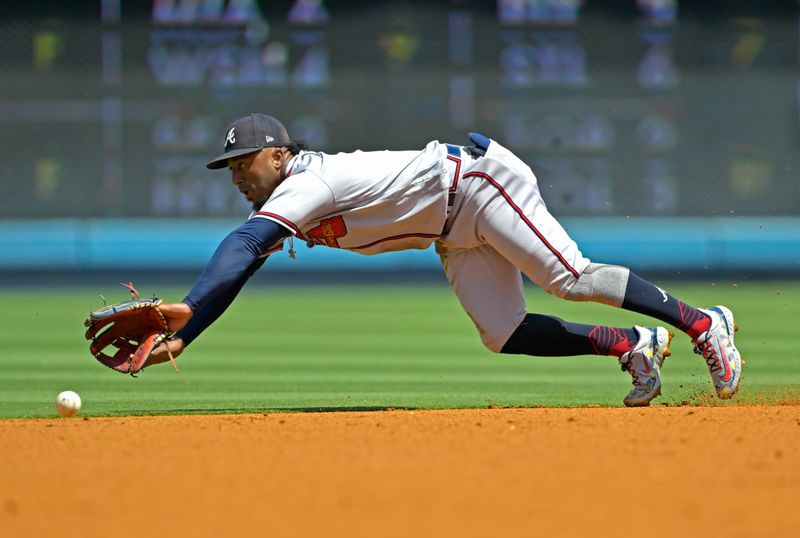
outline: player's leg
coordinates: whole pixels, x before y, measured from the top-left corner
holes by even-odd
[[[696,351],[705,357],[719,397],[728,399],[737,391],[741,370],[741,358],[733,342],[734,322],[731,311],[722,306],[702,311],[676,299],[663,290],[632,273],[625,267],[590,263],[557,220],[550,214],[541,198],[536,181],[530,168],[503,147],[495,150],[496,158],[484,161],[465,174],[465,179],[484,181],[484,192],[476,191],[488,200],[483,206],[476,223],[478,235],[547,292],[570,300],[600,302],[655,317],[685,332],[692,338]]]
[[[710,328],[711,320],[707,314],[677,299],[661,288],[643,279],[624,266],[590,263],[581,273],[572,287],[563,297],[569,300],[601,302],[654,317],[670,324],[695,339]]]
[[[668,348],[671,335],[663,328],[618,328],[571,323],[555,317],[536,314],[526,314],[521,276],[517,268],[488,245],[465,249],[446,249],[441,245],[437,245],[447,277],[461,304],[476,326],[485,346],[495,352],[544,356],[605,355],[617,357],[624,370],[631,374],[634,388],[624,399],[626,405],[646,405],[660,393],[660,367],[669,352]]]
[[[537,244],[538,236],[528,234],[529,244],[524,244],[521,233],[506,234],[503,230],[508,228],[509,213],[502,215],[504,209],[501,203],[492,206],[479,223],[479,232],[495,248],[537,284],[550,293],[569,300],[599,302],[650,316],[665,322],[688,334],[692,340],[696,352],[704,357],[719,398],[728,399],[736,393],[741,377],[741,357],[734,343],[735,322],[731,311],[722,305],[707,309],[698,309],[676,298],[664,290],[638,276],[625,267],[593,263],[584,258],[572,240],[550,214],[538,214],[536,221],[547,230],[547,247]],[[575,267],[582,267],[576,277],[573,272]],[[550,247],[558,251],[559,257],[550,252]]]
[[[669,348],[673,333],[662,327],[643,327],[621,328],[568,322],[555,317],[537,314],[528,314],[503,347],[500,353],[509,354],[529,354],[543,356],[562,356],[565,349],[573,351],[583,348],[582,353],[614,356],[618,358],[623,370],[630,373],[634,387],[623,400],[627,406],[644,406],[661,393],[660,370],[664,361],[670,354]]]

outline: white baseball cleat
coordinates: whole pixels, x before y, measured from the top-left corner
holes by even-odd
[[[699,309],[711,318],[711,327],[692,342],[694,346],[694,351],[705,359],[718,396],[722,399],[731,399],[738,390],[741,377],[742,363],[741,355],[734,344],[734,333],[738,330],[732,312],[724,306],[716,306],[709,309]]]
[[[634,387],[623,400],[624,404],[629,407],[648,406],[651,400],[661,394],[661,387],[660,370],[666,357],[670,356],[669,346],[674,333],[663,327],[649,327],[635,326],[635,330],[639,333],[639,339],[634,349],[622,355],[619,360],[623,371],[627,371],[631,374]]]

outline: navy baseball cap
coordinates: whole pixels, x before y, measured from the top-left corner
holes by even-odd
[[[226,131],[224,147],[224,153],[207,164],[208,169],[218,169],[226,167],[228,159],[248,154],[267,147],[277,147],[286,146],[291,143],[287,130],[280,121],[269,115],[258,113],[253,113],[239,119],[229,126]]]

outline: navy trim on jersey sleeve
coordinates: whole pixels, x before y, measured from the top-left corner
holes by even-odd
[[[213,256],[184,300],[196,314],[218,294],[232,288],[265,251],[281,239],[289,235],[289,231],[276,223],[267,219],[258,218],[249,220],[231,233],[221,242]]]

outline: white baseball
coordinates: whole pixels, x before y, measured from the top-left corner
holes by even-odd
[[[55,401],[56,410],[61,417],[70,417],[76,415],[79,411],[81,407],[81,398],[75,391],[64,391],[59,393]]]

